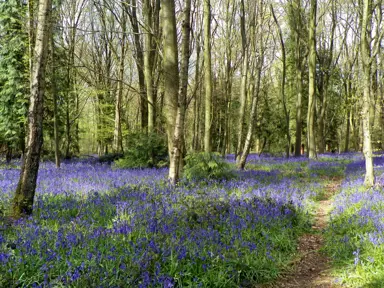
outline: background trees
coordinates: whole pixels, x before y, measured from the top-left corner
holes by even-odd
[[[101,156],[131,150],[132,141],[127,141],[129,136],[138,133],[168,138],[169,161],[176,146],[181,158],[191,151],[215,151],[223,154],[236,153],[239,168],[244,168],[249,152],[268,152],[299,156],[308,153],[310,157],[322,152],[359,150],[372,144],[372,150],[383,148],[384,131],[382,75],[382,15],[381,2],[377,0],[361,5],[353,1],[328,1],[292,0],[284,2],[272,1],[191,0],[185,1],[134,0],[124,1],[96,0],[54,1],[51,44],[49,50],[43,122],[45,142],[43,148],[44,157],[52,157],[55,152],[67,158],[79,155],[96,153]],[[1,152],[8,154],[8,158],[23,151],[29,76],[28,61],[34,53],[37,17],[37,1],[0,1],[0,66]],[[168,4],[174,6],[172,30],[166,16],[162,15]],[[177,34],[170,47],[170,31]],[[190,21],[185,19],[189,9]],[[176,133],[174,128],[183,122]],[[370,153],[365,152],[369,164]],[[154,152],[148,151],[149,160]]]

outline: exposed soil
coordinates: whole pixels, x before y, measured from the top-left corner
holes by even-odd
[[[324,240],[321,232],[326,228],[328,219],[328,214],[331,208],[332,203],[330,199],[333,194],[339,189],[342,179],[330,179],[331,181],[325,187],[325,193],[322,200],[318,202],[319,206],[318,210],[316,211],[314,224],[313,224],[311,233],[305,234],[299,238],[298,251],[298,255],[290,264],[286,272],[281,275],[276,282],[266,284],[256,287],[265,288],[280,288],[284,287],[307,288],[332,288],[341,287],[334,284],[334,280],[330,274],[330,259],[321,253],[320,250],[324,244]]]

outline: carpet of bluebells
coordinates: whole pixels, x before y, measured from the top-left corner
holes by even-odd
[[[356,155],[355,160],[346,167],[345,176],[340,193],[335,197],[333,210],[331,214],[331,220],[330,225],[326,232],[327,238],[327,244],[326,249],[329,254],[334,260],[337,269],[335,274],[338,278],[337,281],[349,287],[384,287],[384,193],[383,189],[384,179],[384,155],[376,154],[374,160],[374,164],[377,186],[367,191],[364,187],[363,182],[365,170],[365,163],[362,157]]]
[[[246,171],[238,171],[232,180],[192,182],[182,181],[178,186],[172,186],[166,181],[167,169],[119,170],[93,160],[80,160],[63,163],[61,169],[56,169],[53,163],[43,162],[40,167],[33,216],[19,221],[10,227],[0,221],[0,287],[250,287],[255,283],[267,282],[273,280],[295,254],[298,236],[311,227],[311,212],[328,178],[338,174],[343,175],[345,166],[354,157],[339,158],[327,156],[310,163],[305,158],[289,159],[251,155]],[[371,196],[349,193],[348,200],[336,208],[334,217],[345,212],[352,203],[363,202],[359,212],[370,217],[365,224],[353,217],[350,225],[366,225],[370,227],[360,241],[372,242],[372,249],[377,249],[384,240],[381,236],[383,226],[379,201],[384,198],[378,191],[372,191]],[[18,162],[6,166],[3,162],[0,166],[0,210],[7,214],[20,172]],[[353,177],[344,183],[346,191],[350,185],[357,185]],[[351,251],[357,251],[358,265],[370,262],[358,257],[360,252],[353,247]],[[233,161],[233,157],[229,156],[228,161]],[[356,171],[352,164],[349,169]]]

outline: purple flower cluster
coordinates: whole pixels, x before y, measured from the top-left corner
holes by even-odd
[[[367,190],[364,186],[365,162],[361,155],[354,157],[354,161],[347,165],[346,170],[346,176],[341,187],[341,191],[335,198],[330,225],[326,233],[327,237],[327,249],[337,263],[350,263],[340,274],[341,280],[349,287],[374,287],[375,279],[376,275],[381,273],[384,260],[382,256],[384,251],[384,195],[382,187],[384,176],[384,156],[376,154],[374,158],[374,165],[377,187]],[[382,279],[378,282],[382,283]]]
[[[214,286],[218,279],[237,287],[245,277],[262,282],[262,271],[268,271],[271,264],[277,269],[276,259],[287,257],[294,251],[295,225],[304,224],[297,219],[310,203],[317,183],[302,185],[293,179],[280,177],[279,171],[252,171],[238,172],[238,178],[230,181],[214,181],[202,184],[172,186],[166,181],[167,169],[113,170],[110,166],[85,162],[63,163],[62,169],[56,169],[52,163],[41,163],[33,217],[23,220],[12,230],[0,238],[0,286],[29,286],[33,287],[80,286],[121,287],[137,287]],[[0,193],[2,201],[10,201],[20,172],[16,169],[3,169],[0,179]],[[15,250],[6,246],[10,242],[14,243]],[[286,242],[282,243],[282,235]]]

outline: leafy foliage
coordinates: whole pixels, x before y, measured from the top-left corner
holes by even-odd
[[[111,163],[120,159],[124,157],[125,156],[121,153],[111,153],[109,154],[103,155],[98,158],[100,159],[98,159],[100,163],[106,163],[111,164]]]
[[[222,158],[219,153],[210,153],[203,152],[199,153],[192,153],[186,156],[186,164],[184,174],[186,179],[191,180],[214,179],[222,179],[220,178],[228,179],[234,177],[234,174],[232,170],[231,165]]]
[[[13,0],[0,2],[0,136],[0,140],[12,145],[16,148],[20,141],[23,137],[27,103],[28,83],[28,79],[27,38],[26,30],[23,26],[24,13],[24,9],[21,1]]]
[[[166,165],[167,152],[166,140],[158,134],[154,133],[145,134],[145,133],[136,132],[134,133],[130,133],[127,140],[128,148],[125,153],[124,158],[115,161],[115,167],[120,168],[136,168],[157,167],[161,167]]]

